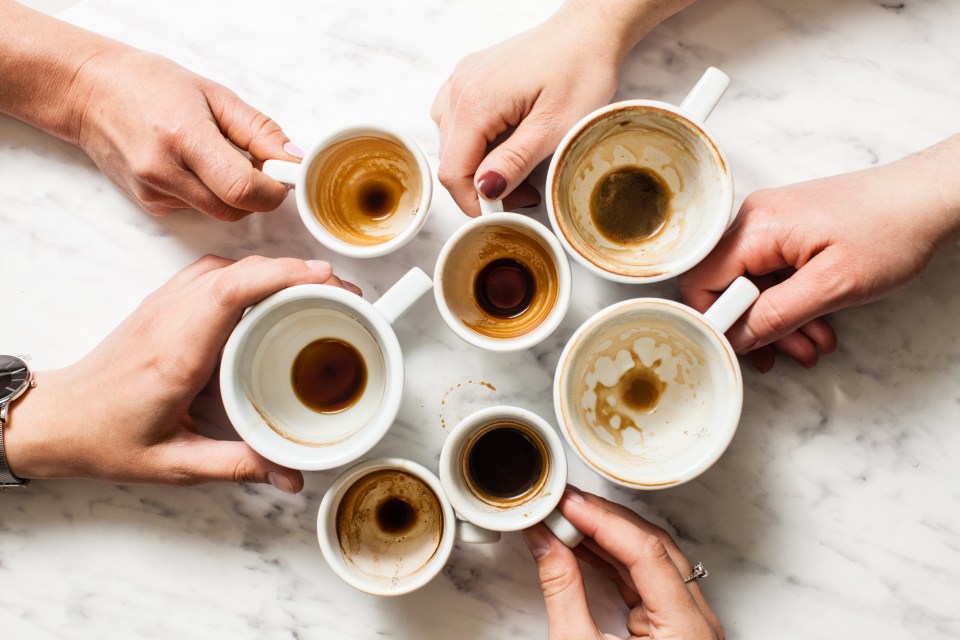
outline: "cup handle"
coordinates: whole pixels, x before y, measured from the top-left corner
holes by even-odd
[[[680,105],[681,109],[692,115],[696,119],[702,122],[707,119],[730,84],[730,78],[722,71],[714,67],[709,67],[705,72]]]
[[[265,160],[262,168],[262,172],[275,180],[288,185],[295,186],[299,178],[300,173],[303,168],[301,164],[287,161],[273,159]]]
[[[504,208],[502,200],[490,201],[478,196],[481,211],[481,215],[493,213],[499,213],[504,212]]]
[[[455,536],[458,542],[481,544],[490,544],[499,542],[501,538],[501,532],[485,529],[464,520],[457,519],[455,529]]]
[[[419,268],[415,267],[409,271],[386,292],[381,297],[373,306],[392,324],[410,308],[420,297],[433,288],[432,280]]]
[[[731,327],[759,297],[760,292],[756,285],[748,279],[742,276],[736,279],[703,315],[712,324],[724,334]]]
[[[577,529],[571,522],[560,513],[559,509],[555,509],[543,520],[543,524],[562,542],[569,548],[573,548],[580,544],[584,538],[584,534]]]

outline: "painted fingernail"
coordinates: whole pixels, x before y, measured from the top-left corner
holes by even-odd
[[[341,279],[342,282],[345,288],[355,294],[362,297],[362,290],[355,284],[346,280]]]
[[[489,171],[477,180],[477,188],[487,200],[496,200],[502,195],[507,185],[505,178],[499,173],[495,171]]]
[[[741,323],[730,329],[727,333],[727,337],[736,353],[745,353],[751,350],[759,343],[757,339],[746,323]]]
[[[305,262],[309,269],[320,270],[327,270],[331,269],[330,263],[320,260],[309,260]]]
[[[304,151],[292,142],[288,141],[283,145],[283,149],[289,154],[300,159],[304,159]]]
[[[566,498],[568,500],[575,503],[581,503],[585,502],[584,497],[577,491],[572,487],[568,486],[565,491],[564,495]]]
[[[549,542],[545,536],[539,531],[535,529],[528,529],[523,531],[523,538],[535,559],[540,559],[548,553],[550,547]]]
[[[282,491],[289,494],[293,494],[296,493],[290,481],[283,475],[277,472],[269,472],[267,478],[268,482],[273,486]]]

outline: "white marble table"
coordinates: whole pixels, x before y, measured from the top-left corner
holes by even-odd
[[[695,482],[663,492],[631,493],[607,485],[575,459],[571,462],[573,482],[629,505],[670,529],[692,559],[704,561],[713,574],[704,586],[731,638],[960,637],[960,464],[960,338],[959,253],[954,246],[938,257],[920,280],[883,302],[834,316],[842,347],[811,372],[782,362],[767,376],[746,369],[745,409],[739,432],[725,458]],[[185,489],[36,481],[27,492],[0,495],[0,638],[536,638],[545,636],[545,619],[534,566],[518,534],[490,548],[459,547],[445,573],[418,593],[394,599],[368,597],[341,584],[323,562],[315,538],[315,512],[334,472],[310,474],[303,494],[287,497],[269,487],[213,486]],[[650,35],[630,58],[617,96],[679,100],[708,64],[730,73],[734,84],[709,123],[731,158],[741,201],[751,190],[886,162],[945,137],[957,129],[960,5],[953,1],[703,0]],[[544,0],[312,2],[90,0],[66,12],[66,20],[157,52],[225,84],[278,120],[302,147],[336,124],[365,120],[387,123],[411,132],[436,165],[437,133],[427,114],[434,92],[460,56],[538,22],[558,3]],[[305,233],[289,200],[279,211],[229,226],[190,213],[166,219],[149,218],[123,197],[80,151],[7,118],[0,123],[0,352],[30,352],[38,369],[67,365],[90,349],[148,293],[200,254],[331,257]],[[562,343],[580,322],[603,305],[638,295],[676,296],[675,284],[634,288],[604,283],[575,267],[575,303],[561,330],[540,347],[515,355],[484,354],[455,338],[426,298],[400,323],[399,336],[409,362],[407,392],[397,424],[373,453],[405,455],[435,469],[444,428],[475,408],[501,402],[525,405],[552,419],[550,380]],[[410,265],[431,271],[441,242],[463,219],[439,185],[430,219],[417,241],[380,262],[336,259],[337,268],[374,298]],[[621,632],[621,610],[613,589],[589,573],[594,607],[606,630]]]

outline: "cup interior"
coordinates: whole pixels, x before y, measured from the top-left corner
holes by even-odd
[[[440,471],[441,481],[454,510],[465,519],[478,526],[494,531],[511,531],[523,529],[541,521],[557,506],[565,488],[567,473],[566,460],[561,439],[553,428],[536,414],[516,407],[493,407],[468,416],[452,430],[441,452]],[[471,451],[477,444],[479,438],[497,428],[519,427],[535,446],[542,458],[542,471],[531,487],[520,495],[509,497],[495,497],[479,488],[475,473],[471,468]],[[500,464],[509,469],[513,451],[503,449],[500,456],[491,460],[494,465]]]
[[[723,154],[705,131],[668,105],[650,101],[629,101],[608,106],[590,115],[569,134],[552,161],[549,180],[548,207],[553,225],[575,258],[597,273],[613,279],[654,281],[678,275],[703,259],[716,244],[728,224],[732,203],[732,180]],[[630,239],[614,234],[603,223],[595,203],[603,186],[611,184],[609,175],[637,168],[658,178],[657,182],[664,187],[665,219],[657,232],[646,238]]]
[[[742,381],[739,366],[729,343],[699,314],[681,304],[663,300],[637,299],[611,306],[592,317],[575,333],[562,354],[555,379],[555,405],[562,432],[582,459],[607,478],[631,488],[654,489],[682,483],[702,473],[720,457],[735,433],[742,405]]]
[[[285,290],[265,300],[244,317],[228,343],[221,372],[221,388],[228,414],[241,436],[262,455],[281,464],[303,469],[330,468],[353,460],[374,445],[390,425],[398,407],[403,383],[403,371],[396,337],[389,325],[370,304],[345,291],[325,285],[304,285]],[[366,381],[352,405],[338,411],[322,412],[304,404],[295,391],[293,365],[302,350],[315,341],[333,339],[352,346],[359,354],[366,369]]]
[[[512,213],[486,214],[464,225],[446,243],[437,262],[435,289],[439,309],[450,327],[468,342],[489,348],[524,348],[531,345],[530,336],[537,342],[559,326],[569,304],[570,288],[569,266],[562,248],[553,235],[539,223]]]
[[[312,216],[311,224],[339,242],[349,246],[373,248],[379,245],[403,243],[399,240],[415,234],[422,224],[429,207],[432,185],[429,168],[422,153],[413,142],[400,134],[377,128],[359,127],[341,132],[321,144],[309,157],[302,196]]]
[[[398,595],[412,591],[424,585],[442,569],[450,555],[455,537],[455,522],[452,509],[444,497],[439,481],[423,467],[405,460],[387,459],[363,463],[345,472],[324,496],[318,517],[318,536],[323,554],[334,571],[351,586],[374,595]]]

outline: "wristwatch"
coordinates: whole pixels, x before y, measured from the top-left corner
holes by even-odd
[[[29,481],[15,476],[8,466],[3,443],[3,427],[7,419],[9,406],[29,389],[36,386],[36,382],[26,360],[26,356],[19,356],[0,355],[0,489],[22,487],[26,486]]]

